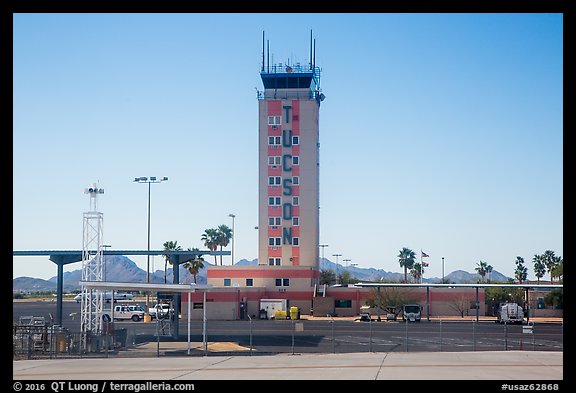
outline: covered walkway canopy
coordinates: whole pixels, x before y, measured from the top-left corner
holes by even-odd
[[[543,284],[525,283],[521,284],[507,283],[466,283],[458,284],[424,283],[391,283],[369,282],[367,283],[362,282],[354,284],[355,286],[364,287],[376,287],[378,290],[378,296],[380,296],[380,287],[426,287],[426,313],[428,321],[430,317],[429,308],[430,304],[429,297],[429,292],[430,288],[445,288],[468,287],[476,288],[476,321],[479,321],[479,307],[478,290],[480,287],[485,288],[495,287],[518,288],[524,288],[526,295],[526,299],[528,299],[528,293],[529,289],[545,289],[562,289],[564,284]],[[380,319],[380,306],[378,309],[378,319]],[[529,320],[529,312],[527,315],[527,320]]]
[[[30,251],[13,251],[13,256],[49,256],[49,259],[57,265],[57,300],[56,323],[62,325],[63,276],[63,266],[68,264],[82,261],[83,250],[32,250]],[[208,255],[212,256],[225,255],[230,255],[230,251],[212,251],[208,250],[188,251],[145,250],[108,250],[106,249],[101,251],[103,256],[110,255],[167,255],[171,263],[175,267],[192,260],[199,255]],[[179,284],[179,268],[173,268],[173,284]],[[179,302],[176,302],[178,307]]]
[[[190,308],[191,301],[190,293],[197,291],[203,291],[203,343],[205,349],[207,344],[206,337],[206,291],[213,287],[210,285],[199,285],[194,283],[188,284],[169,284],[147,283],[121,282],[89,281],[79,281],[80,285],[88,289],[111,291],[113,299],[115,290],[144,291],[160,291],[168,293],[188,293],[187,325],[188,349],[188,354],[190,354],[190,333],[191,317]],[[179,313],[178,306],[174,304],[175,308],[174,313],[175,317],[174,332],[174,337],[178,339],[179,333],[179,321],[178,317]]]

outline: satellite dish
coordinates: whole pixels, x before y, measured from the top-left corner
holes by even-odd
[[[323,101],[325,98],[325,96],[322,92],[320,95],[320,101]]]

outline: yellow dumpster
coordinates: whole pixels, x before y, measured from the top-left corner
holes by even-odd
[[[287,315],[286,311],[282,310],[275,310],[274,315],[274,319],[277,320],[285,320],[287,319]]]
[[[294,307],[290,307],[290,317],[292,320],[296,320],[299,319],[299,312],[298,307],[292,306]]]

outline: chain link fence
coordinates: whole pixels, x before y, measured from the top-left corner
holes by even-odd
[[[563,351],[562,324],[533,324],[513,325],[488,322],[464,321],[402,322],[376,322],[372,320],[365,322],[342,321],[334,318],[319,321],[303,320],[285,320],[209,321],[205,323],[195,321],[191,327],[191,334],[181,334],[188,329],[180,329],[180,335],[175,339],[172,329],[153,325],[125,328],[108,328],[104,334],[97,335],[77,333],[58,326],[13,325],[13,356],[14,360],[72,357],[103,357],[116,356],[127,357],[257,355],[309,353],[394,352],[483,351],[506,351],[515,350],[538,351]]]

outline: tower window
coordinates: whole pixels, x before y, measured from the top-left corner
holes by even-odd
[[[293,217],[292,219],[293,223],[292,222],[293,226],[299,226],[299,217]]]
[[[248,287],[252,287],[253,285],[253,279],[251,278],[246,278],[246,286]]]
[[[292,241],[293,246],[299,246],[299,237],[294,237],[293,236]]]
[[[295,185],[299,185],[299,176],[294,176],[292,179],[292,184]]]
[[[292,199],[292,203],[293,201],[292,205],[295,206],[299,206],[299,198],[298,196],[294,196]]]
[[[280,246],[281,244],[281,238],[279,237],[269,237],[269,246]]]
[[[280,145],[281,143],[281,137],[279,136],[269,136],[268,139],[268,144],[271,145]]]
[[[224,286],[228,286],[227,287],[231,286],[231,279],[229,278],[225,278],[224,281]]]
[[[290,279],[288,278],[279,278],[275,279],[275,285],[278,287],[286,287],[290,285]]]
[[[269,205],[272,206],[280,206],[281,204],[281,197],[269,197]]]
[[[269,258],[269,265],[272,266],[280,266],[281,264],[281,258]]]
[[[281,156],[269,156],[268,159],[268,165],[273,166],[280,166],[281,164]]]
[[[281,116],[268,116],[268,125],[281,125]]]
[[[293,136],[292,139],[292,144],[295,145],[299,145],[299,136]]]
[[[293,156],[292,159],[292,164],[294,165],[298,165],[300,164],[299,160],[299,156]]]
[[[269,226],[280,226],[281,224],[281,217],[270,217],[268,218],[269,224]]]
[[[272,177],[268,177],[268,185],[281,185],[281,177],[279,176],[270,176]]]

